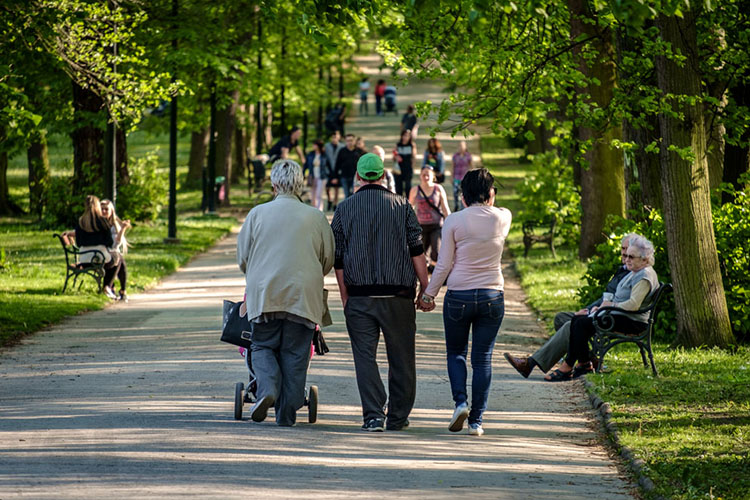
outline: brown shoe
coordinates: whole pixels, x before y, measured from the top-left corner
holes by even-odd
[[[521,358],[515,357],[506,352],[503,354],[505,358],[509,363],[512,366],[525,378],[528,378],[534,366],[529,363],[528,358]]]

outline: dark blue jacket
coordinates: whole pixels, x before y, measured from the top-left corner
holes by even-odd
[[[320,179],[325,180],[329,178],[330,174],[331,167],[329,165],[327,157],[325,153],[320,153]],[[307,176],[313,173],[313,162],[315,157],[315,153],[316,152],[312,151],[306,155],[305,163],[303,169],[303,174]]]

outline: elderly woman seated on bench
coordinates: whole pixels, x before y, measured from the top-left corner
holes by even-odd
[[[611,316],[614,320],[614,331],[626,334],[635,334],[647,329],[648,313],[635,313],[651,299],[659,286],[657,275],[653,268],[654,260],[654,245],[641,235],[635,235],[630,238],[624,264],[630,272],[619,282],[612,302],[603,302],[600,307],[594,307],[587,316],[574,316],[570,325],[570,339],[567,354],[561,366],[546,377],[547,380],[554,381],[570,380],[573,376],[573,368],[577,362],[581,365],[591,364],[592,360],[588,342],[596,333],[593,317],[597,310],[602,307],[613,306],[633,313],[613,311]]]

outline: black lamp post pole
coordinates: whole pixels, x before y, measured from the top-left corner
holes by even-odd
[[[211,88],[210,103],[210,133],[208,157],[208,205],[208,214],[215,215],[216,211],[215,182],[216,131],[216,89],[214,83]]]
[[[169,157],[169,194],[168,217],[168,234],[167,241],[172,242],[177,241],[176,217],[176,187],[177,153],[177,117],[178,107],[177,96],[175,95],[171,98],[170,113],[170,134]],[[178,0],[172,0],[172,9],[174,36],[172,43],[173,52],[177,52],[177,28]],[[172,82],[177,81],[174,69],[172,75]]]

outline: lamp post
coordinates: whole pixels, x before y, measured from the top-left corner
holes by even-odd
[[[173,95],[171,100],[170,109],[170,132],[169,155],[169,193],[168,216],[168,235],[164,242],[171,243],[180,243],[177,237],[176,220],[176,182],[177,160],[177,117],[178,107],[177,96]],[[172,11],[174,36],[172,42],[173,53],[176,53],[178,44],[177,39],[177,30],[178,0],[172,0]],[[176,82],[176,72],[173,67],[172,74],[172,83]]]

